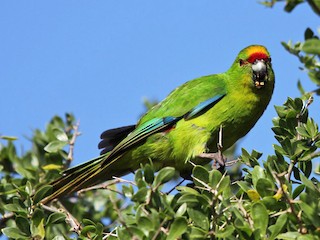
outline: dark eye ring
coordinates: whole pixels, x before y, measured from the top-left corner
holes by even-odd
[[[242,59],[240,59],[239,62],[240,66],[244,66],[242,65],[246,64],[246,61]]]

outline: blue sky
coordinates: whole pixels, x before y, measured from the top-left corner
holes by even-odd
[[[276,115],[273,105],[281,105],[288,96],[295,97],[300,96],[296,86],[299,78],[307,90],[313,90],[315,86],[309,83],[306,73],[298,69],[300,65],[298,60],[285,51],[279,42],[291,40],[294,42],[303,40],[304,30],[309,27],[316,31],[319,26],[319,19],[306,4],[302,4],[290,14],[283,12],[283,4],[278,4],[272,10],[254,1],[220,1],[204,0],[200,1],[170,0],[157,1],[143,0],[138,2],[126,0],[110,1],[0,1],[0,70],[1,88],[0,101],[1,107],[0,134],[18,136],[17,145],[27,149],[31,146],[26,137],[30,137],[34,128],[42,129],[54,114],[62,115],[66,112],[72,112],[81,121],[80,130],[83,134],[78,139],[75,147],[75,163],[79,163],[99,155],[97,147],[100,133],[107,129],[135,123],[144,110],[143,98],[161,100],[172,90],[186,81],[205,75],[223,72],[227,70],[240,50],[250,44],[263,44],[269,48],[276,77],[276,88],[271,102],[266,112],[252,131],[240,142],[240,146],[250,151],[254,149],[269,154],[273,153],[272,145],[275,141],[271,128],[273,119]],[[319,99],[317,96],[311,108],[311,115],[319,121]]]

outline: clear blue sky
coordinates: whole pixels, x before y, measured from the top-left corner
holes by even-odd
[[[300,65],[298,60],[285,51],[279,42],[291,40],[301,42],[306,26],[316,31],[319,26],[319,19],[304,3],[290,14],[283,12],[283,3],[270,10],[254,1],[214,1],[210,0],[194,1],[152,1],[148,0],[136,1],[129,0],[123,1],[73,1],[0,1],[0,70],[1,88],[0,101],[1,107],[0,134],[18,136],[17,144],[25,149],[31,147],[27,139],[35,128],[43,128],[54,114],[62,115],[66,112],[72,112],[81,122],[82,136],[77,139],[75,153],[75,164],[87,160],[100,154],[97,148],[100,133],[106,129],[135,123],[144,110],[142,98],[162,100],[169,92],[186,81],[205,75],[222,72],[228,69],[238,52],[247,45],[260,44],[266,45],[271,54],[276,77],[276,88],[271,103],[263,116],[253,130],[240,142],[240,146],[250,150],[254,149],[266,153],[273,153],[272,145],[275,141],[271,128],[272,118],[276,115],[273,105],[281,105],[288,96],[295,97],[300,96],[296,87],[297,79],[301,80],[307,90],[313,90],[315,86],[310,84],[305,72],[298,69]],[[311,108],[311,114],[319,121],[319,99],[317,96]]]

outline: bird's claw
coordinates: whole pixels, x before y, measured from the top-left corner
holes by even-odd
[[[198,156],[202,158],[212,159],[217,163],[218,163],[220,167],[224,168],[225,164],[225,163],[227,160],[227,158],[219,151],[215,153],[203,153]]]

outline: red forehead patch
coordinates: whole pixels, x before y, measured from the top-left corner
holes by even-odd
[[[263,52],[255,52],[251,54],[247,60],[248,62],[253,63],[258,59],[267,59],[269,58],[267,54]]]

